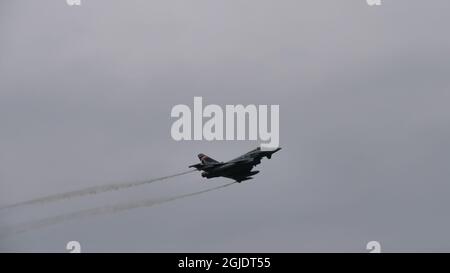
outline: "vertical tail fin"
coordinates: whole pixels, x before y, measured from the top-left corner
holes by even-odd
[[[206,164],[217,163],[219,162],[211,158],[204,154],[200,153],[199,155],[198,153],[198,156],[199,160],[203,163],[201,164]]]

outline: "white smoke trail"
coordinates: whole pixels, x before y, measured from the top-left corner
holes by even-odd
[[[64,193],[56,194],[34,199],[4,206],[0,208],[2,210],[25,206],[38,204],[42,204],[52,202],[78,197],[89,195],[93,195],[106,192],[113,191],[147,184],[179,176],[190,173],[196,171],[194,170],[187,171],[171,175],[152,179],[150,180],[138,181],[122,183],[118,183],[105,185],[95,186],[83,189]]]
[[[16,226],[4,228],[0,233],[0,238],[15,234],[21,233],[57,224],[67,221],[101,215],[107,214],[111,214],[132,209],[146,207],[150,207],[161,204],[198,195],[216,190],[227,187],[237,182],[233,182],[227,184],[211,188],[204,190],[161,199],[153,199],[141,200],[134,202],[120,204],[94,208],[73,212],[26,223],[20,224]]]

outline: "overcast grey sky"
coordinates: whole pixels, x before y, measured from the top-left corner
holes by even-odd
[[[280,144],[284,149],[256,168],[262,171],[253,180],[196,196],[159,205],[66,222],[0,239],[0,251],[64,251],[67,241],[79,240],[83,251],[258,251],[262,252],[295,251],[365,251],[367,241],[379,240],[384,251],[450,251],[450,220],[448,216],[450,185],[450,38],[448,34],[450,2],[446,0],[384,0],[381,7],[369,7],[364,0],[285,0],[281,1],[255,0],[190,0],[154,1],[82,0],[81,7],[70,7],[63,1],[1,0],[0,10],[0,205],[111,182],[132,181],[163,176],[186,170],[187,166],[198,161],[196,155],[201,152],[219,160],[230,159],[259,145],[257,141],[174,141],[170,135],[172,105],[183,104],[192,105],[194,96],[203,96],[204,104],[280,104]],[[202,190],[227,183],[226,179],[203,180],[197,172],[137,188],[37,206],[0,211],[0,228],[84,209],[138,200],[169,197]]]

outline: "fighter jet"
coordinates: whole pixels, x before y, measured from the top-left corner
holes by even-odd
[[[282,149],[280,148],[264,151],[259,147],[251,151],[232,160],[225,162],[219,162],[204,154],[200,153],[198,157],[202,163],[191,165],[188,168],[195,168],[200,171],[202,171],[201,175],[208,179],[216,177],[224,177],[232,179],[239,183],[243,181],[253,179],[252,175],[256,175],[259,171],[252,171],[253,167],[261,163],[261,159],[265,157],[270,159],[275,152],[276,152]]]

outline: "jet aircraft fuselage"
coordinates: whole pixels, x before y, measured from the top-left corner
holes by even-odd
[[[189,167],[202,171],[201,176],[208,179],[216,177],[224,177],[232,179],[238,182],[240,182],[251,179],[253,175],[254,175],[260,172],[256,170],[252,171],[253,167],[261,163],[262,158],[267,157],[269,160],[276,151],[282,150],[279,148],[272,150],[263,150],[259,147],[255,149],[227,162],[219,162],[202,153],[198,154],[198,157],[202,163],[191,165]]]

